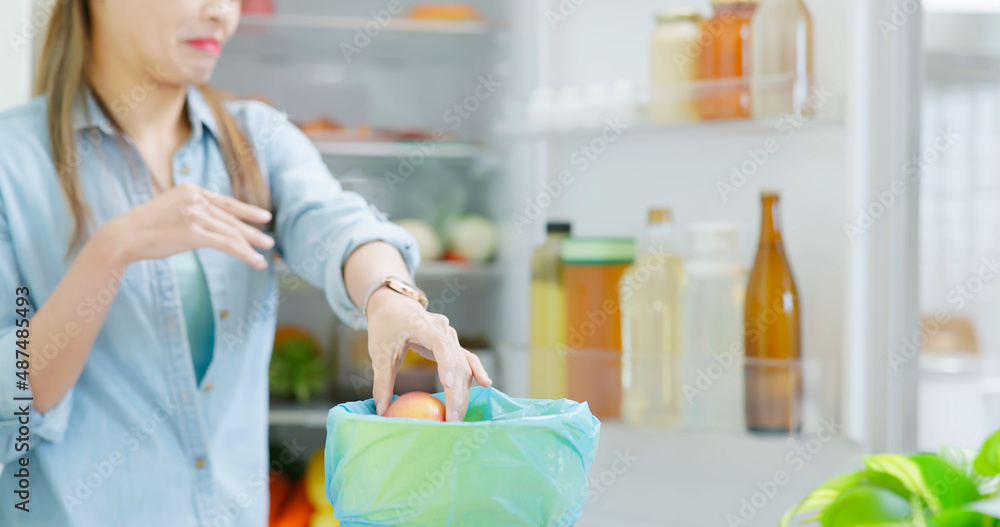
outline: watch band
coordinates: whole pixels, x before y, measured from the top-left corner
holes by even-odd
[[[428,298],[424,292],[415,286],[393,276],[387,276],[373,285],[366,294],[361,309],[363,316],[367,317],[367,306],[372,295],[379,289],[383,287],[387,287],[395,292],[416,300],[426,309],[429,304]]]

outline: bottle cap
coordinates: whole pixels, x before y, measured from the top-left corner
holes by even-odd
[[[702,19],[701,13],[691,8],[680,7],[676,8],[665,9],[656,13],[656,19],[657,23],[667,23],[679,21],[692,21],[696,22]]]
[[[571,234],[571,224],[568,222],[556,222],[548,222],[546,226],[546,232],[550,234],[554,234],[558,233],[565,234]]]
[[[697,223],[689,225],[686,230],[689,252],[692,257],[721,256],[738,256],[742,254],[746,241],[748,230],[746,225],[739,223],[710,222],[712,223]]]
[[[602,265],[630,263],[634,260],[635,250],[634,240],[621,238],[568,238],[561,246],[561,259],[565,264],[588,265]]]
[[[664,207],[662,208],[653,208],[649,210],[648,219],[648,223],[652,225],[657,224],[668,223],[672,221],[671,209]]]

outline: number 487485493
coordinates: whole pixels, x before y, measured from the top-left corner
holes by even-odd
[[[28,327],[29,323],[30,302],[28,298],[29,290],[27,287],[18,287],[15,291],[15,325],[19,328],[15,330],[15,367],[19,370],[16,374],[18,378],[26,381],[28,365],[28,354],[27,350],[30,332]]]

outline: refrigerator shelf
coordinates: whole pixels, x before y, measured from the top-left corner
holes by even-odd
[[[272,405],[269,411],[269,425],[274,426],[293,426],[325,429],[328,412],[338,403],[329,403],[320,403],[301,406],[290,403],[284,403],[277,405]]]
[[[498,278],[501,270],[494,264],[481,264],[446,261],[422,262],[416,273],[416,280],[440,280],[459,277],[468,279],[475,278],[485,279],[490,278]],[[274,265],[276,271],[280,276],[295,275],[283,259],[276,259]]]
[[[657,89],[625,80],[612,83],[537,89],[519,101],[526,111],[517,115],[510,115],[496,127],[499,134],[510,137],[534,139],[582,134],[591,135],[610,129],[616,134],[620,129],[650,131],[675,130],[685,132],[703,130],[714,135],[731,131],[744,134],[760,131],[777,131],[781,133],[817,123],[842,125],[843,109],[842,90],[837,83],[787,74],[691,81]],[[700,119],[700,112],[717,104],[733,104],[728,98],[752,90],[772,96],[798,94],[799,105],[794,113],[789,102],[789,112],[728,119]]]
[[[947,353],[949,354],[922,352],[919,357],[919,369],[922,375],[963,375],[992,380],[992,382],[1000,382],[1000,359],[994,356],[961,352]]]
[[[432,261],[428,262],[423,262],[417,270],[416,277],[418,280],[427,279],[445,279],[454,277],[471,278],[495,278],[500,276],[500,270],[495,264],[481,264],[461,262],[443,261]]]
[[[662,124],[652,123],[641,120],[625,120],[620,128],[623,135],[667,133],[690,137],[702,134],[711,138],[736,137],[741,138],[762,136],[763,137],[798,135],[804,131],[815,130],[830,130],[842,128],[844,124],[843,119],[814,117],[803,120],[793,121],[789,116],[778,118],[762,118],[719,120]],[[616,130],[607,123],[607,119],[603,121],[581,124],[559,129],[545,128],[513,128],[506,126],[499,126],[496,132],[510,142],[542,140],[577,139],[591,139],[602,134],[606,126],[611,132]]]
[[[274,28],[354,31],[372,22],[373,18],[336,16],[319,16],[288,14],[245,14],[241,17],[240,28]],[[380,31],[400,33],[453,36],[473,36],[486,34],[488,30],[485,23],[474,21],[454,21],[415,19],[397,16],[384,25]]]
[[[434,144],[432,152],[428,153],[418,147],[418,143],[411,142],[353,141],[330,140],[313,138],[313,143],[322,155],[334,157],[369,158],[394,158],[405,157],[419,150],[422,156],[434,159],[467,160],[474,160],[483,154],[483,148],[477,144],[459,142]]]

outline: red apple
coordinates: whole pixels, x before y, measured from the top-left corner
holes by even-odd
[[[390,404],[384,415],[387,417],[405,417],[441,421],[445,421],[445,406],[439,399],[428,393],[427,392],[410,392],[400,396]]]

